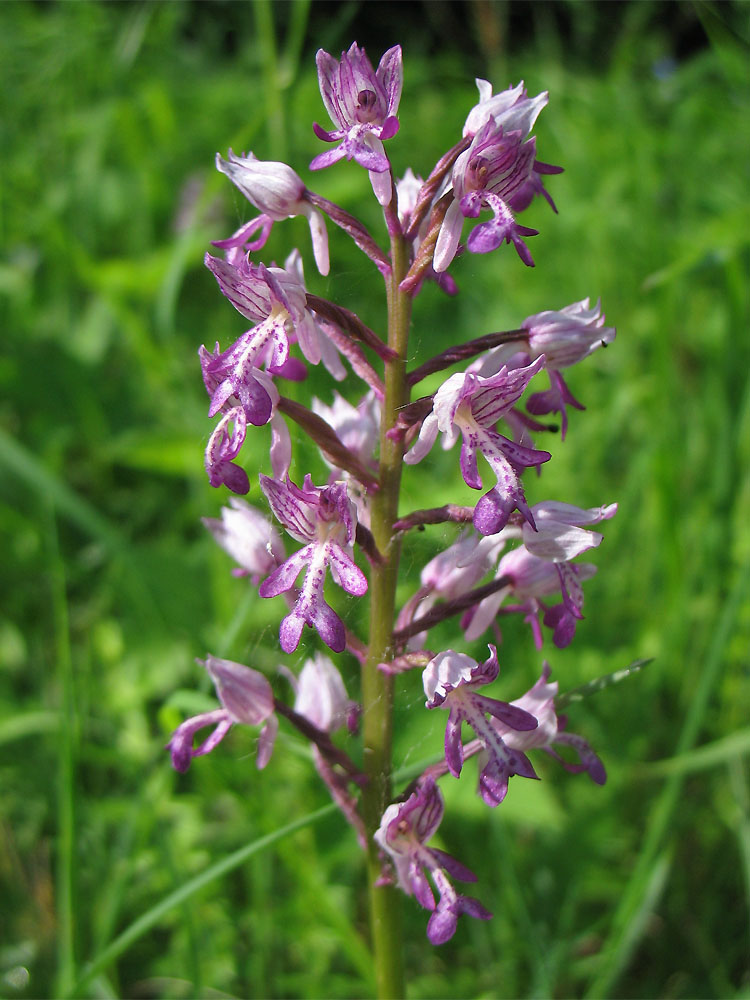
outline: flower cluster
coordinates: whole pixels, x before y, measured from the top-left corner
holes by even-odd
[[[239,663],[209,655],[204,662],[221,705],[180,724],[168,746],[179,772],[216,747],[236,724],[259,729],[257,767],[268,764],[280,719],[312,743],[314,766],[366,852],[382,869],[378,884],[391,881],[430,912],[427,935],[437,945],[454,935],[460,914],[486,920],[492,915],[478,900],[458,893],[451,880],[475,881],[472,871],[430,842],[445,812],[439,778],[462,778],[466,761],[476,757],[478,794],[493,809],[507,797],[511,777],[538,779],[532,756],[540,750],[601,785],[606,772],[585,739],[567,732],[555,706],[559,688],[546,662],[534,687],[512,702],[498,697],[500,619],[513,613],[529,624],[536,649],[542,649],[544,625],[558,648],[569,645],[583,616],[583,588],[596,567],[577,558],[599,546],[604,536],[593,528],[615,516],[617,504],[586,508],[555,500],[527,498],[527,489],[539,493],[552,451],[538,445],[556,430],[535,418],[558,413],[563,439],[568,429],[567,406],[582,410],[561,373],[615,339],[600,307],[584,300],[522,319],[513,331],[477,335],[409,368],[408,341],[413,302],[432,282],[449,295],[459,291],[450,269],[464,251],[486,254],[511,244],[504,266],[534,265],[527,241],[538,232],[516,219],[540,196],[557,210],[541,179],[561,170],[537,159],[535,125],[549,95],[529,97],[522,82],[496,94],[486,80],[477,80],[480,100],[456,126],[455,140],[424,180],[411,169],[396,179],[384,144],[396,136],[403,78],[401,48],[394,45],[374,67],[356,42],[338,59],[321,49],[316,57],[321,96],[333,128],[312,127],[327,147],[309,165],[314,172],[350,160],[367,171],[391,247],[386,251],[358,218],[312,191],[288,164],[260,160],[252,153],[216,157],[216,164],[258,213],[204,257],[223,295],[250,326],[225,347],[199,348],[199,359],[211,417],[218,419],[204,451],[209,483],[266,503],[279,528],[256,505],[236,496],[206,527],[263,600],[281,597],[287,606],[279,616],[279,648],[290,657],[309,644],[298,672],[280,666],[295,695],[291,703],[273,692],[279,680]],[[281,266],[255,259],[276,222],[302,215],[309,221],[314,260],[321,275],[330,273],[326,219],[344,231],[385,281],[389,304],[388,335],[377,334],[352,310],[307,290],[298,249]],[[401,672],[421,668],[427,709],[447,712],[442,754],[394,802],[389,802],[390,767],[370,752],[373,725],[390,728],[383,714]],[[473,507],[454,504],[449,483],[435,507],[400,512],[400,478],[413,466],[429,467],[438,438],[446,451],[460,441],[457,474],[480,495]],[[427,562],[401,608],[396,605],[400,551],[409,549],[412,529],[439,524],[450,542]],[[303,382],[309,366],[321,364],[346,391],[304,404],[283,394],[285,381]],[[318,447],[321,462],[313,471],[294,465],[289,420]],[[434,648],[433,627],[454,617],[469,651]],[[344,678],[357,664],[363,672],[364,705],[350,700]],[[411,387],[441,371],[445,379],[434,392],[411,400]],[[473,658],[470,646],[491,633],[485,660]],[[363,720],[363,750],[353,750],[360,716]],[[341,658],[339,666],[314,645],[319,641]],[[194,748],[195,735],[210,726],[211,734]]]

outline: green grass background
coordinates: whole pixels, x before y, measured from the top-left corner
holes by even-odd
[[[280,601],[259,602],[199,524],[227,498],[205,482],[201,453],[211,427],[196,357],[198,344],[229,343],[243,328],[201,263],[206,246],[248,217],[248,207],[212,166],[215,151],[253,149],[262,159],[287,158],[312,187],[379,226],[365,172],[344,163],[311,178],[305,166],[320,147],[309,125],[324,122],[312,59],[318,45],[337,53],[355,37],[378,57],[384,4],[5,4],[1,8],[0,379],[0,840],[0,982],[7,997],[352,997],[372,994],[363,876],[354,838],[329,808],[304,746],[284,730],[268,770],[254,770],[254,733],[237,731],[185,776],[174,775],[162,746],[181,719],[213,702],[195,657],[210,651],[276,674]],[[542,232],[531,243],[537,268],[526,270],[508,248],[484,259],[467,255],[454,267],[462,294],[451,301],[429,286],[415,306],[414,358],[418,363],[451,343],[512,326],[530,313],[598,295],[619,337],[569,377],[572,391],[587,404],[539,480],[529,479],[530,500],[559,499],[586,506],[619,500],[586,593],[586,618],[569,650],[544,649],[564,691],[646,656],[654,662],[637,676],[570,708],[571,728],[587,736],[607,764],[605,788],[540,762],[541,783],[514,781],[506,804],[491,812],[474,796],[473,779],[444,784],[448,807],[439,842],[478,873],[477,895],[496,913],[492,923],[463,920],[453,941],[438,950],[427,945],[424,912],[405,900],[405,942],[410,997],[681,997],[750,996],[750,672],[750,313],[748,5],[534,4],[524,29],[513,28],[520,6],[479,5],[392,5],[390,43],[403,42],[406,71],[400,135],[389,144],[398,173],[410,164],[423,175],[457,136],[475,98],[474,75],[551,91],[537,130],[540,158],[566,167],[550,184],[561,214],[537,202],[522,219]],[[268,255],[279,260],[298,242],[311,289],[340,301],[381,330],[385,314],[373,268],[331,230],[333,273],[325,281],[314,273],[305,224],[299,220],[275,228]],[[440,752],[443,718],[423,711],[418,676],[402,682],[397,764],[407,768]],[[525,629],[508,622],[501,651],[503,692],[511,699],[530,686],[541,664]],[[458,455],[436,455],[408,475],[403,510],[442,501]],[[432,528],[405,546],[404,566],[411,575],[451,534]],[[244,447],[249,471],[267,466],[265,430]],[[324,468],[299,439],[298,474]],[[674,40],[688,26],[699,40],[681,53]],[[310,385],[327,400],[331,381],[316,371]],[[467,648],[453,626],[444,625],[440,641]],[[346,662],[347,681],[356,693],[355,665]]]

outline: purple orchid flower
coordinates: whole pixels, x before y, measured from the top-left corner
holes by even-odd
[[[216,153],[216,166],[262,214],[244,225],[226,240],[214,241],[213,245],[221,249],[230,249],[242,247],[247,253],[261,249],[267,241],[274,222],[302,215],[308,219],[311,234],[314,257],[319,271],[323,276],[329,273],[329,258],[327,234],[323,216],[307,199],[307,189],[297,174],[285,163],[259,160],[251,153],[237,157],[229,148],[227,161]],[[260,229],[260,236],[252,241],[252,236]]]
[[[345,725],[352,734],[357,732],[362,707],[348,698],[342,677],[330,658],[317,651],[304,665],[298,679],[285,667],[280,668],[288,678],[295,692],[294,711],[309,721],[318,729],[326,733],[331,733]],[[342,773],[321,751],[315,742],[312,747],[313,760],[317,771],[329,790],[334,801],[355,831],[361,847],[365,852],[368,846],[367,835],[363,821],[358,811],[358,800],[349,790],[350,775]]]
[[[481,601],[464,615],[461,622],[467,640],[479,638],[494,623],[505,601],[510,598],[515,602],[502,608],[503,613],[520,613],[531,628],[536,647],[541,650],[543,642],[539,616],[543,615],[544,624],[553,630],[553,642],[559,649],[568,646],[574,637],[577,620],[582,619],[583,595],[581,583],[596,573],[596,566],[586,563],[566,567],[562,604],[548,607],[540,598],[560,593],[561,585],[559,567],[547,561],[534,556],[522,545],[503,556],[498,564],[495,579],[506,577],[509,581],[505,587]]]
[[[392,859],[400,888],[408,895],[413,895],[420,905],[431,912],[427,928],[427,937],[433,945],[443,944],[454,935],[458,918],[462,913],[485,921],[493,915],[474,898],[458,894],[447,875],[465,882],[476,882],[476,875],[446,852],[435,848],[426,847],[426,843],[438,829],[444,813],[444,802],[438,787],[432,778],[424,778],[418,788],[405,802],[392,804],[384,812],[379,829],[374,834],[375,841]],[[438,890],[439,898],[437,906],[427,876]]]
[[[205,666],[214,684],[222,708],[190,718],[179,726],[168,744],[174,768],[181,773],[187,770],[193,758],[207,754],[219,744],[234,724],[264,725],[260,735],[256,762],[258,769],[264,768],[270,759],[279,723],[274,712],[274,697],[268,680],[259,672],[238,663],[209,655],[205,661],[196,661]],[[193,739],[196,733],[208,726],[215,726],[210,736],[197,748],[193,748]]]
[[[521,325],[527,333],[528,348],[520,342],[501,346],[488,352],[482,359],[472,365],[470,370],[485,376],[492,376],[504,365],[520,366],[544,354],[550,381],[550,390],[530,395],[527,404],[528,411],[536,416],[558,411],[561,415],[561,435],[564,440],[567,429],[567,417],[566,404],[578,409],[584,409],[583,405],[572,395],[560,371],[583,360],[600,347],[604,347],[613,342],[616,335],[616,328],[604,326],[605,319],[599,300],[592,308],[587,297],[558,311],[547,310],[526,318]]]
[[[278,395],[269,376],[259,369],[262,363],[271,371],[278,370],[287,362],[289,355],[289,329],[297,322],[302,323],[305,318],[305,291],[292,286],[287,294],[274,274],[262,264],[256,267],[242,258],[237,265],[205,254],[205,263],[215,276],[223,293],[243,316],[257,323],[223,353],[217,343],[212,353],[202,346],[199,351],[204,382],[211,399],[209,416],[216,415],[230,399],[238,399],[249,422],[259,427],[270,420]]]
[[[474,526],[483,535],[495,534],[504,527],[512,511],[517,508],[533,527],[534,519],[528,507],[516,467],[538,466],[551,458],[550,453],[525,447],[499,434],[493,427],[521,396],[529,381],[544,365],[544,358],[540,357],[529,366],[510,370],[504,368],[495,376],[488,378],[469,373],[459,373],[450,377],[435,393],[432,412],[423,421],[418,439],[403,460],[408,464],[416,464],[430,451],[439,432],[446,434],[444,447],[450,447],[461,433],[462,443],[460,464],[464,480],[473,489],[482,489],[482,481],[477,470],[477,448],[483,455],[497,478],[497,485],[480,499],[474,511]]]
[[[522,613],[532,629],[536,647],[541,649],[543,643],[538,615],[544,614],[543,623],[553,629],[553,642],[559,649],[569,645],[575,634],[576,622],[583,618],[583,593],[581,582],[595,575],[596,567],[589,563],[573,565],[570,560],[600,544],[603,538],[600,533],[586,530],[583,526],[597,523],[615,516],[617,504],[586,510],[567,504],[550,501],[538,504],[532,508],[537,530],[533,531],[526,523],[521,530],[523,544],[504,555],[498,563],[495,578],[508,578],[508,585],[480,602],[463,617],[462,623],[467,641],[479,638],[495,620],[503,603],[511,596],[517,602],[504,610]],[[562,592],[563,603],[548,609],[539,598]]]
[[[487,719],[488,714],[497,719],[510,729],[528,731],[537,728],[537,719],[527,711],[477,693],[476,689],[495,680],[499,671],[496,648],[489,644],[490,656],[482,665],[467,655],[450,650],[438,654],[424,669],[423,680],[428,709],[446,707],[449,713],[445,736],[445,760],[450,773],[458,779],[462,769],[464,750],[461,734],[462,722],[468,722],[485,751],[479,778],[480,793],[488,805],[495,806],[503,800],[507,791],[509,777],[514,774],[536,779],[536,773],[525,755],[509,746]]]
[[[289,654],[297,648],[305,624],[316,629],[325,643],[336,652],[342,652],[346,644],[345,628],[340,618],[324,600],[323,593],[326,572],[329,567],[334,579],[349,595],[360,596],[368,590],[367,579],[353,561],[351,553],[357,522],[356,509],[342,481],[326,487],[315,487],[307,474],[302,489],[287,479],[286,483],[261,475],[260,484],[276,517],[293,537],[308,544],[291,556],[260,585],[259,594],[266,599],[290,591],[301,571],[305,569],[305,578],[293,611],[280,624],[280,642],[283,650]]]
[[[533,260],[522,238],[536,235],[538,231],[517,224],[511,208],[512,201],[524,188],[531,176],[535,160],[535,138],[524,140],[521,130],[506,131],[489,118],[473,138],[471,146],[458,157],[453,169],[452,182],[454,199],[448,208],[436,242],[433,266],[437,272],[445,271],[455,256],[461,236],[464,218],[477,218],[484,206],[493,211],[493,218],[473,229],[467,242],[468,251],[476,253],[487,253],[499,247],[504,242],[513,243],[521,259],[529,266],[533,266]]]
[[[450,601],[461,596],[473,588],[495,566],[506,541],[503,532],[490,536],[479,536],[473,531],[469,530],[461,533],[457,541],[441,552],[426,564],[420,574],[421,586],[402,608],[397,623],[397,630],[426,614],[439,600]],[[418,649],[426,640],[426,631],[412,637],[409,641],[408,649]]]
[[[606,782],[606,771],[600,759],[583,738],[563,731],[565,719],[557,716],[554,700],[558,693],[558,681],[549,683],[550,667],[545,661],[540,678],[528,692],[510,704],[532,714],[540,723],[534,731],[520,732],[510,728],[494,717],[490,723],[507,745],[518,750],[525,751],[538,748],[542,749],[556,759],[571,773],[587,772],[595,783],[602,785]],[[553,745],[567,745],[575,750],[580,760],[579,764],[568,763],[553,749]]]
[[[322,49],[316,55],[321,96],[335,128],[330,133],[316,123],[313,127],[316,135],[326,142],[341,142],[339,146],[315,157],[309,167],[313,170],[324,168],[343,158],[354,160],[368,170],[375,195],[381,205],[389,204],[393,195],[389,162],[382,143],[396,134],[399,126],[397,115],[403,80],[402,54],[400,46],[396,45],[384,53],[375,72],[365,52],[354,42],[338,61]]]
[[[255,378],[254,371],[263,363],[270,373],[297,380],[303,379],[306,374],[303,364],[289,355],[289,345],[296,341],[307,361],[315,365],[322,361],[334,378],[341,382],[347,375],[336,350],[308,307],[300,251],[294,250],[286,259],[284,268],[255,266],[240,254],[230,251],[225,261],[206,254],[205,262],[216,278],[223,293],[242,315],[257,325],[241,336],[229,350],[221,354],[218,345],[212,355],[202,347],[200,353],[207,390],[212,394],[221,386],[220,398],[232,388],[223,384],[225,378],[244,384]],[[214,410],[221,405],[218,400],[211,405]]]
[[[474,136],[487,121],[493,121],[496,127],[502,127],[504,133],[519,130],[523,139],[529,136],[539,114],[548,102],[548,92],[543,92],[533,98],[528,97],[522,80],[518,85],[496,94],[492,94],[492,85],[488,80],[476,79],[480,100],[467,117],[463,132],[464,136]],[[514,213],[520,212],[529,206],[534,197],[541,195],[547,200],[554,212],[558,212],[553,200],[545,188],[540,175],[561,173],[563,168],[540,162],[535,159],[532,170],[524,184],[508,198],[508,205]]]
[[[332,405],[329,406],[314,396],[312,402],[312,411],[324,419],[333,428],[343,445],[365,465],[372,466],[379,438],[380,420],[380,404],[374,393],[370,390],[355,407],[334,390]],[[323,455],[324,462],[335,470],[335,466]]]
[[[584,409],[583,405],[571,394],[560,371],[588,357],[594,350],[612,343],[616,335],[616,328],[604,326],[605,317],[602,313],[600,300],[591,308],[588,297],[558,311],[547,310],[523,320],[522,327],[528,331],[529,358],[545,355],[550,381],[550,391],[532,394],[527,401],[528,412],[537,415],[558,411],[561,415],[561,435],[564,440],[567,427],[566,403],[578,409]]]
[[[291,357],[289,351],[290,341],[296,339],[305,357],[315,365],[322,360],[337,379],[347,375],[335,350],[316,322],[306,303],[306,293],[298,252],[293,252],[287,260],[289,270],[250,264],[241,254],[230,251],[230,259],[222,260],[206,254],[205,262],[217,279],[223,293],[243,316],[256,324],[223,353],[217,343],[212,353],[202,345],[199,352],[204,383],[211,399],[209,415],[243,412],[243,419],[235,422],[235,431],[231,438],[227,434],[228,419],[221,421],[213,434],[206,452],[206,465],[212,485],[224,483],[235,492],[248,493],[247,475],[230,461],[237,456],[244,439],[247,421],[257,427],[272,422],[271,460],[274,476],[285,476],[291,460],[291,443],[285,422],[275,410],[280,398],[271,376],[282,375],[298,379],[301,362]]]

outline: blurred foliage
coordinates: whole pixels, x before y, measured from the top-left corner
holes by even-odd
[[[741,4],[258,3],[6,3],[1,10],[2,122],[0,305],[6,348],[0,359],[0,527],[5,568],[0,585],[0,896],[0,979],[4,996],[345,997],[371,993],[361,866],[354,840],[330,812],[158,914],[158,903],[224,857],[325,804],[327,798],[299,742],[287,732],[262,777],[254,769],[254,733],[237,732],[185,776],[172,774],[163,746],[174,726],[212,694],[193,658],[209,649],[276,674],[279,602],[256,600],[199,524],[226,499],[206,484],[200,455],[211,428],[195,353],[199,344],[229,343],[243,328],[201,264],[206,248],[249,216],[241,198],[213,168],[213,154],[230,146],[289,161],[314,189],[379,225],[365,172],[345,163],[311,177],[304,167],[319,149],[309,125],[325,121],[313,66],[317,46],[337,52],[356,37],[373,55],[401,40],[407,69],[399,135],[390,145],[397,173],[411,165],[424,175],[458,134],[475,97],[474,76],[491,76],[498,88],[524,77],[530,93],[551,92],[536,131],[541,159],[566,167],[549,184],[561,214],[535,203],[522,220],[535,228],[535,270],[526,270],[508,249],[483,259],[466,254],[454,267],[462,295],[451,301],[429,286],[415,306],[414,356],[417,364],[452,343],[515,325],[528,314],[599,294],[619,339],[570,376],[571,389],[586,405],[539,481],[528,479],[530,501],[553,497],[586,506],[619,500],[621,512],[607,524],[578,637],[567,651],[545,650],[564,691],[650,655],[655,661],[635,678],[570,707],[571,723],[600,751],[610,774],[604,789],[540,764],[541,783],[515,781],[501,810],[482,808],[469,781],[444,783],[448,805],[441,843],[478,872],[478,894],[497,916],[488,924],[465,920],[453,941],[437,951],[426,944],[422,911],[405,901],[410,996],[746,996],[749,988],[750,804],[747,787],[750,611],[750,308],[748,302],[749,6]],[[306,259],[310,288],[356,310],[379,330],[385,313],[372,267],[331,231],[332,276],[323,280],[313,271],[306,226],[298,220],[275,229],[267,257],[281,260],[297,241]],[[440,752],[442,720],[422,711],[419,677],[405,677],[397,753],[405,768]],[[500,654],[508,698],[526,690],[541,665],[525,628],[508,621]],[[407,479],[403,508],[431,505],[455,470],[456,454],[435,455]],[[432,528],[405,546],[404,565],[413,572],[452,534]],[[117,935],[151,912],[151,927],[106,957]],[[331,381],[317,370],[298,392],[330,399]],[[322,463],[298,440],[298,471],[323,475]],[[265,430],[258,432],[258,471],[267,467]],[[75,988],[88,963],[103,957],[91,980]],[[462,641],[447,624],[439,635],[447,644]]]

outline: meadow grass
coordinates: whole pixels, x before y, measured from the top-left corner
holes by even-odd
[[[311,54],[319,44],[336,51],[366,29],[366,10],[348,3],[313,36],[317,5],[292,4],[289,29],[272,45],[277,10],[262,2],[243,9],[245,32],[228,38],[216,6],[77,4],[3,6],[0,54],[3,89],[0,296],[6,348],[0,359],[0,528],[3,545],[0,672],[0,975],[5,996],[350,997],[373,993],[361,858],[293,734],[283,732],[268,770],[254,770],[254,733],[238,731],[184,776],[173,774],[163,744],[183,717],[212,703],[212,691],[193,659],[209,650],[275,674],[279,602],[256,599],[199,523],[227,499],[205,482],[201,453],[210,429],[196,355],[198,344],[229,343],[242,328],[201,263],[210,239],[228,235],[247,215],[246,205],[212,166],[215,150],[252,149],[262,158],[285,158],[303,175],[318,146],[309,124],[323,118]],[[731,31],[710,6],[701,11],[710,42],[679,63],[671,59],[670,37],[647,24],[646,4],[629,4],[605,63],[568,58],[562,41],[541,18],[539,38],[502,55],[496,86],[525,78],[530,94],[548,88],[552,98],[536,129],[541,158],[566,168],[549,183],[561,214],[535,203],[522,221],[541,230],[531,243],[537,268],[527,271],[508,249],[485,259],[466,255],[456,263],[457,300],[428,287],[415,305],[414,360],[488,331],[515,327],[527,314],[599,295],[618,340],[570,375],[571,389],[586,405],[539,481],[527,480],[531,502],[553,496],[585,507],[619,500],[618,517],[607,525],[578,636],[566,651],[544,648],[563,691],[644,658],[654,658],[638,675],[570,707],[571,728],[586,735],[605,761],[610,777],[604,789],[540,763],[541,783],[515,781],[501,809],[486,810],[468,783],[444,783],[448,805],[440,843],[475,870],[493,922],[464,921],[452,942],[436,950],[425,940],[423,912],[404,902],[409,997],[747,996],[750,989],[750,724],[750,353],[748,164],[750,160],[747,7],[731,8]],[[457,135],[476,96],[472,78],[491,71],[456,48],[426,57],[418,42],[403,41],[406,72],[400,136],[390,144],[397,171],[426,171]],[[302,247],[310,290],[338,299],[379,330],[385,317],[370,265],[331,232],[332,277],[314,274],[305,226],[297,220],[274,231],[269,258]],[[405,677],[396,762],[405,772],[440,753],[443,720],[423,711],[419,677]],[[502,675],[513,697],[536,678],[541,662],[524,627],[508,622],[500,650]],[[317,191],[355,211],[369,195],[365,172],[341,164],[309,181]],[[403,508],[428,506],[456,465],[452,454],[431,456],[406,483]],[[452,534],[432,528],[405,547],[404,566],[417,569]],[[439,637],[479,655],[446,623]],[[314,390],[328,402],[331,380],[315,371]],[[260,432],[256,467],[267,472],[266,440]]]

